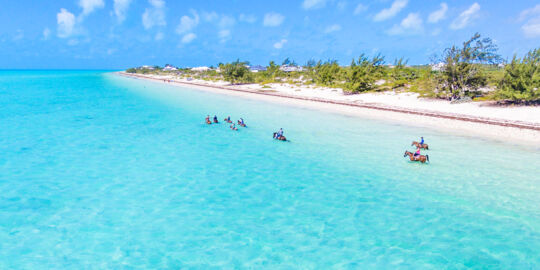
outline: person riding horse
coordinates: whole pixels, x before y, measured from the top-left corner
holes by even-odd
[[[413,156],[416,157],[421,155],[420,152],[421,151],[420,147],[417,147],[416,151]]]
[[[214,124],[215,123],[219,123],[217,116],[215,115],[213,119]]]
[[[279,140],[286,141],[285,135],[284,137],[283,134],[283,130],[281,127],[280,130],[278,132],[274,132],[273,137],[275,139]]]
[[[243,118],[239,118],[241,119],[237,121],[238,125],[243,126],[241,127],[246,127],[246,123],[245,125]]]
[[[425,149],[428,150],[429,148],[428,149],[428,144],[426,144],[423,137],[422,136],[420,142],[413,141],[411,145],[414,145],[421,148],[421,149]]]
[[[210,117],[208,114],[206,118],[205,117],[206,124],[211,124]]]
[[[422,163],[425,163],[427,160],[429,163],[429,156],[427,155],[421,155],[420,152],[420,148],[417,148],[416,152],[414,153],[407,151],[405,151],[404,156],[404,157],[409,155],[410,161],[418,161]]]

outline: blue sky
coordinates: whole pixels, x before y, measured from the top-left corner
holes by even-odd
[[[355,0],[243,1],[239,0],[221,1],[125,0],[63,0],[51,1],[23,0],[13,1],[3,0],[0,12],[0,68],[61,68],[117,69],[141,65],[162,65],[168,63],[180,66],[212,65],[237,59],[248,60],[253,64],[267,64],[271,59],[280,62],[287,56],[302,64],[311,59],[335,59],[344,65],[362,53],[370,55],[381,53],[388,63],[399,57],[405,57],[412,64],[429,63],[430,56],[453,44],[459,44],[476,32],[495,40],[503,57],[509,58],[516,53],[520,55],[540,45],[540,5],[537,1],[517,0],[454,1],[424,0]]]

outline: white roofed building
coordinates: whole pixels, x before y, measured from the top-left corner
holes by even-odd
[[[280,68],[281,71],[288,72],[296,72],[305,70],[302,68],[304,67],[298,66],[282,65]]]
[[[440,63],[432,64],[431,65],[431,69],[434,71],[441,71],[445,66],[446,65],[442,62],[438,62]]]
[[[179,70],[175,67],[170,65],[166,65],[163,69],[163,71],[174,71]]]
[[[210,70],[210,68],[206,66],[200,66],[202,67],[197,67],[191,68],[191,71],[202,72]]]

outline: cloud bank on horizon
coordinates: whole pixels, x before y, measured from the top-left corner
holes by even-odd
[[[181,66],[208,65],[240,59],[262,64],[288,57],[299,63],[312,59],[335,59],[345,64],[362,53],[372,54],[381,53],[389,63],[395,58],[404,57],[414,64],[428,63],[430,56],[453,44],[459,44],[476,32],[495,39],[503,56],[508,58],[517,53],[522,54],[540,44],[540,4],[533,4],[529,1],[515,1],[509,6],[504,0],[451,1],[387,0],[309,0],[289,1],[281,0],[269,2],[240,0],[231,2],[208,2],[184,3],[168,0],[60,0],[53,3],[38,3],[27,0],[7,2],[0,14],[8,23],[0,25],[0,68],[122,68],[135,65],[172,63]]]

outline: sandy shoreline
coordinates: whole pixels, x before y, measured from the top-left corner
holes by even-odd
[[[416,97],[405,94],[391,96],[383,94],[364,94],[348,96],[337,93],[332,89],[322,94],[316,90],[305,91],[295,90],[291,92],[291,87],[281,87],[285,89],[271,90],[259,89],[251,85],[245,86],[229,86],[222,83],[199,81],[189,81],[162,76],[134,74],[119,72],[120,76],[150,80],[167,84],[199,89],[216,93],[231,95],[274,102],[360,117],[378,119],[411,126],[427,127],[455,134],[493,139],[500,141],[511,142],[515,144],[540,146],[540,107],[534,107],[500,108],[482,108],[475,104],[465,104],[451,105],[445,101],[436,101],[432,102],[416,101]],[[367,102],[363,100],[384,100],[385,102]],[[485,117],[484,115],[504,116],[504,118]],[[454,113],[456,109],[467,113]],[[305,93],[316,92],[312,96]],[[528,121],[521,121],[515,119],[525,119]]]

